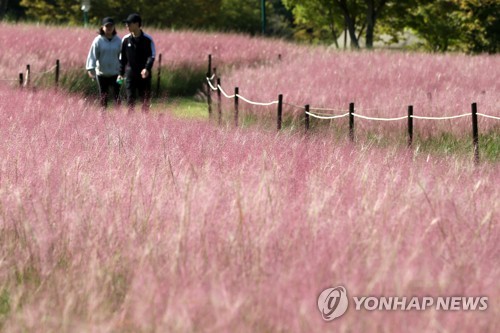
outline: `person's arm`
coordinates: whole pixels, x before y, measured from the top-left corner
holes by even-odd
[[[147,78],[151,73],[152,68],[154,63],[156,51],[154,42],[151,36],[147,35],[147,37],[150,41],[149,46],[147,51],[146,51],[148,56],[146,62],[145,67],[141,72],[142,79],[143,78]]]
[[[147,59],[146,65],[145,68],[150,72],[151,72],[154,62],[156,54],[156,51],[154,42],[152,38],[150,36],[150,45],[149,56]]]
[[[125,36],[122,40],[120,56],[120,67],[119,76],[123,77],[125,75],[125,71],[128,60],[126,50],[126,45],[127,43],[126,38]]]
[[[95,39],[92,44],[89,51],[87,58],[86,65],[86,69],[90,78],[94,79],[96,75],[96,65],[98,57],[98,39]]]

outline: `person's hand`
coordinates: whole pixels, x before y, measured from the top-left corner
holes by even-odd
[[[143,79],[146,79],[149,75],[149,71],[147,69],[143,69],[141,72],[141,75]]]
[[[117,81],[123,81],[124,79],[125,78],[121,75],[118,75],[117,77]]]
[[[92,71],[88,71],[88,76],[93,80],[95,80],[96,76]]]

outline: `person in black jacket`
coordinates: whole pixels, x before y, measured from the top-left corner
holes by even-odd
[[[143,112],[149,109],[151,94],[151,72],[155,58],[156,51],[154,42],[151,36],[143,32],[141,28],[142,20],[139,15],[134,13],[129,15],[126,20],[123,21],[126,25],[130,33],[123,37],[121,47],[120,61],[121,65],[118,80],[122,80],[125,76],[125,83],[127,94],[127,102],[129,106],[129,110],[132,111],[134,107],[137,95],[142,99],[143,105]]]

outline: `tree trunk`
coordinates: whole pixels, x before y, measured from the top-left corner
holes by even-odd
[[[335,22],[332,8],[329,8],[329,12],[330,24],[330,28],[332,35],[335,44],[337,49],[339,49],[339,45],[337,40],[338,38],[335,28]]]
[[[351,17],[351,15],[347,6],[345,0],[335,0],[337,4],[340,8],[341,9],[344,16],[345,22],[346,25],[349,32],[350,37],[351,41],[351,47],[354,48],[359,49],[359,43],[358,39],[356,35],[355,26],[355,18]]]
[[[367,6],[366,29],[367,27],[366,34],[366,48],[370,49],[373,48],[374,27],[375,25],[375,17],[374,0],[366,0]]]
[[[0,19],[3,19],[5,15],[7,10],[8,0],[0,0]]]
[[[374,34],[374,30],[377,18],[380,12],[386,4],[387,0],[381,0],[377,7],[375,7],[375,0],[365,0],[367,7],[367,11],[366,16],[367,14],[366,25],[367,28],[366,33],[366,47],[370,49],[373,48]]]

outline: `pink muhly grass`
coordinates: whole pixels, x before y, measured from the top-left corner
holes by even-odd
[[[314,50],[303,48],[291,57],[284,57],[283,61],[272,66],[244,67],[226,74],[222,76],[222,85],[228,94],[233,94],[234,87],[238,86],[240,95],[257,102],[268,102],[277,100],[279,94],[284,94],[284,102],[302,107],[306,104],[310,104],[311,108],[325,108],[334,110],[315,112],[339,115],[348,112],[349,103],[355,103],[355,112],[370,117],[392,118],[406,116],[408,105],[414,105],[414,116],[453,116],[471,113],[471,104],[475,101],[478,105],[478,112],[498,117],[500,113],[498,106],[498,97],[500,93],[497,68],[500,68],[500,57],[493,55],[472,56],[453,54],[439,55],[419,53],[409,53],[382,51],[368,52],[338,52],[319,48]],[[459,133],[470,132],[471,124],[470,117],[450,120],[415,120],[415,130],[424,135],[430,135],[437,132]],[[407,121],[381,122],[362,120],[358,118],[355,123],[363,130],[399,129],[399,133],[404,133]],[[241,101],[241,109],[260,116],[275,115],[275,111],[249,105]],[[498,128],[497,121],[480,118],[480,127],[484,130]],[[285,113],[302,116],[303,110],[285,105]],[[224,108],[231,110],[233,101],[223,98]],[[347,118],[333,121],[334,125],[348,123]]]
[[[24,72],[27,64],[31,65],[32,74],[43,72],[53,67],[58,58],[61,62],[61,70],[80,68],[84,70],[86,58],[92,41],[97,35],[98,27],[86,28],[26,24],[16,24],[0,23],[0,27],[3,33],[0,37],[0,44],[7,46],[0,55],[0,78],[9,78],[16,79],[19,73]],[[218,66],[234,65],[277,60],[280,53],[292,52],[293,45],[277,40],[269,40],[236,34],[213,33],[182,31],[178,32],[154,29],[143,27],[144,31],[152,36],[155,42],[157,54],[162,54],[162,65],[171,68],[185,67],[206,69],[209,53],[217,60]],[[116,24],[117,33],[121,37],[128,33],[124,25]]]
[[[478,167],[461,159],[414,155],[398,148],[382,149],[336,142],[327,134],[321,137],[287,133],[276,134],[255,129],[218,128],[209,123],[177,120],[164,113],[126,115],[125,110],[111,110],[105,114],[80,98],[49,91],[35,93],[0,87],[0,157],[0,290],[9,293],[10,311],[0,321],[4,331],[209,331],[255,332],[260,331],[321,332],[326,330],[399,332],[403,326],[408,331],[494,331],[499,325],[499,249],[498,216],[500,199],[497,164],[485,164]],[[482,312],[403,312],[358,312],[351,309],[334,323],[323,323],[315,302],[323,288],[344,284],[351,295],[420,296],[489,295],[489,310]]]

